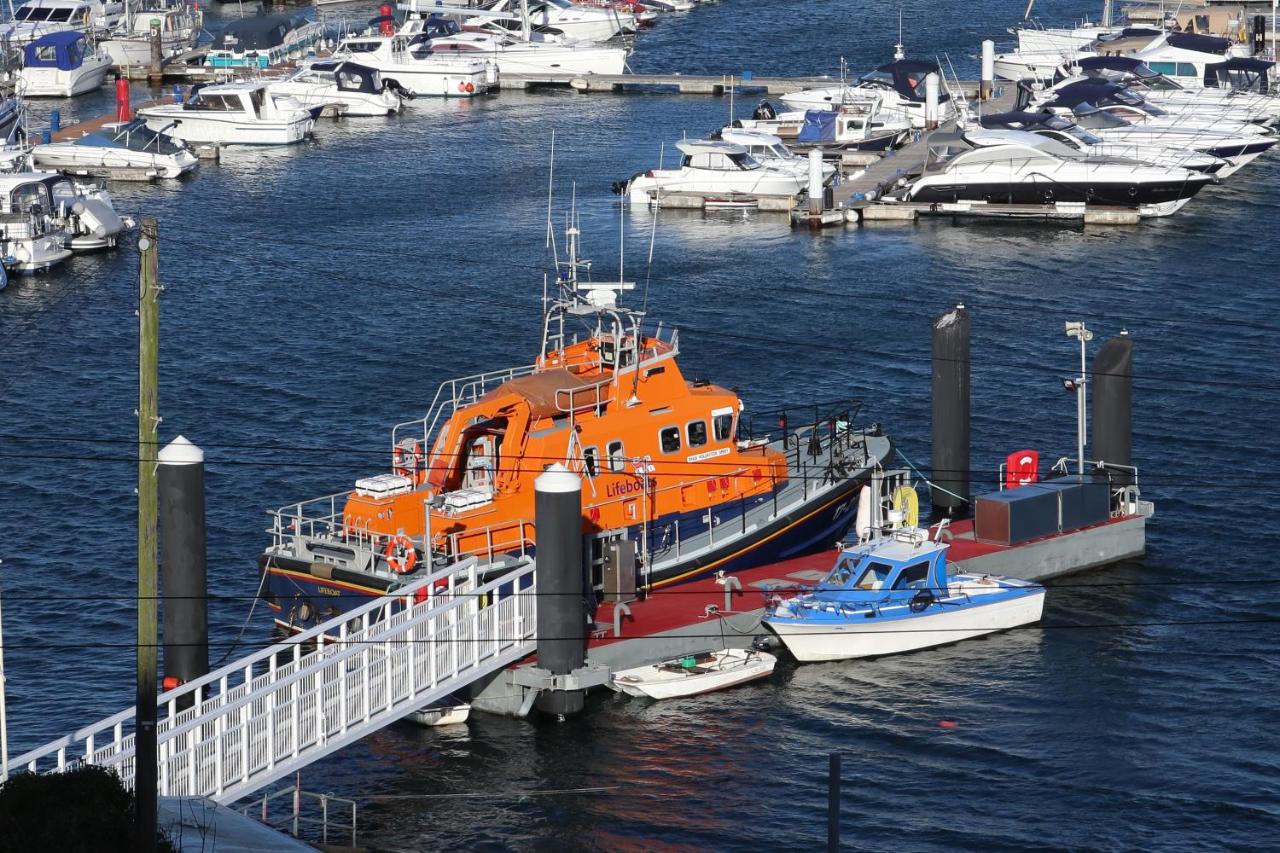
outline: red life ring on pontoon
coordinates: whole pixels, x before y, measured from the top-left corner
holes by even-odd
[[[1038,477],[1039,454],[1036,450],[1028,449],[1014,452],[1008,455],[1006,461],[1005,488],[1015,488],[1036,482]]]
[[[389,541],[383,554],[390,568],[398,574],[405,574],[411,571],[416,563],[417,557],[416,551],[409,537],[401,533]]]

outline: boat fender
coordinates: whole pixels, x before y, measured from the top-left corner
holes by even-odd
[[[931,589],[920,589],[911,600],[909,604],[909,608],[912,613],[922,613],[931,605],[935,602],[935,598]]]
[[[389,541],[384,552],[384,556],[391,569],[398,574],[410,573],[417,562],[417,554],[412,542],[405,534],[399,534]]]

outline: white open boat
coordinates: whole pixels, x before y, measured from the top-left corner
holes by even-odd
[[[139,108],[136,115],[145,119],[150,129],[187,142],[226,144],[256,144],[279,145],[297,143],[308,137],[314,125],[314,114],[290,96],[271,94],[266,81],[260,80],[213,85],[201,88],[185,103],[170,103]]]
[[[409,714],[405,719],[420,725],[433,727],[440,726],[462,724],[468,720],[471,708],[468,703],[446,702],[439,704],[434,704]]]
[[[612,683],[614,689],[632,696],[664,699],[702,694],[726,688],[769,676],[776,665],[776,658],[769,653],[750,649],[726,649],[614,672]]]

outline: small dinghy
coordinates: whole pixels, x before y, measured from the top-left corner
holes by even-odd
[[[720,651],[708,652],[620,671],[614,673],[612,687],[631,696],[663,699],[695,695],[715,691],[769,676],[774,668],[777,658],[765,652],[740,649],[726,649]]]
[[[927,530],[909,529],[896,531],[892,538],[847,549],[841,553],[832,572],[812,590],[788,599],[772,599],[763,622],[776,633],[799,662],[826,661],[879,656],[929,648],[1037,622],[1041,617],[1045,593],[1044,586],[1020,579],[988,575],[948,574],[946,559],[947,543],[928,541]]]
[[[409,714],[405,719],[419,725],[433,727],[460,724],[464,723],[468,720],[471,708],[469,704],[458,701],[456,697],[447,697],[445,699]]]

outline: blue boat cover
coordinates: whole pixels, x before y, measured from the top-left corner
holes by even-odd
[[[1128,72],[1134,72],[1146,63],[1133,57],[1111,56],[1104,55],[1102,56],[1092,56],[1081,58],[1076,64],[1083,70],[1101,69]]]
[[[806,112],[802,126],[797,137],[797,142],[803,144],[809,144],[835,141],[837,113],[833,111],[823,110],[810,110]]]
[[[24,50],[24,66],[36,68],[56,68],[60,70],[73,70],[80,67],[85,53],[85,33],[77,31],[62,31],[45,35],[27,45]]]
[[[1230,40],[1225,38],[1193,33],[1170,33],[1165,41],[1171,47],[1207,53],[1225,54],[1231,44]]]

